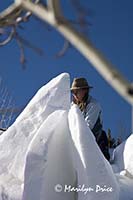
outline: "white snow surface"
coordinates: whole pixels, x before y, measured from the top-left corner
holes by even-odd
[[[104,157],[101,152],[90,129],[86,124],[80,111],[76,105],[71,106],[70,97],[70,79],[69,74],[63,73],[52,80],[40,89],[14,123],[9,129],[0,136],[0,200],[133,200],[133,135],[130,136],[125,143],[120,145],[114,152],[114,161],[112,167],[110,164]]]

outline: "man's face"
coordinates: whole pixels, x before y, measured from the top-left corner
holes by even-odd
[[[85,89],[75,89],[77,90],[73,90],[73,95],[76,100],[80,102],[82,102],[82,100],[87,92],[89,90]]]

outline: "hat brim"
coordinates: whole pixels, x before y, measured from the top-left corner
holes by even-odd
[[[94,87],[90,86],[85,86],[83,87],[74,87],[70,88],[70,90],[74,90],[85,89],[92,89]]]

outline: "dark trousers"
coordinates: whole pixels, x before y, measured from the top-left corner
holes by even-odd
[[[110,156],[109,152],[108,141],[106,133],[103,129],[100,133],[99,131],[99,135],[98,133],[96,134],[94,134],[96,138],[96,141],[103,154],[108,161],[110,160]]]

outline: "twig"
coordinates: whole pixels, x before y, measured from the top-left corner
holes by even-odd
[[[64,43],[63,48],[56,54],[56,58],[58,58],[64,56],[66,52],[70,46],[70,45],[69,41],[65,40]]]
[[[15,36],[15,38],[18,45],[20,49],[20,62],[22,65],[23,69],[27,68],[26,67],[26,61],[24,51],[24,46],[19,37],[18,33],[16,31]]]
[[[40,48],[39,48],[32,44],[30,42],[19,35],[17,35],[17,36],[22,43],[29,48],[33,50],[41,56],[43,55],[43,50]]]

